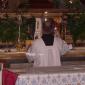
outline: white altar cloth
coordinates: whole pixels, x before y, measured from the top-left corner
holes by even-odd
[[[20,74],[17,79],[16,84],[17,85],[85,85],[85,68],[83,67],[76,67],[72,66],[74,67],[54,67],[40,68],[33,68],[28,70],[30,71],[24,74]]]

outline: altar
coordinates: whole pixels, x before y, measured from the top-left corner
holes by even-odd
[[[19,75],[16,82],[16,85],[85,85],[85,66],[71,66],[69,67],[63,66],[59,67],[47,67],[33,68],[29,68],[28,71],[27,69],[25,73]]]

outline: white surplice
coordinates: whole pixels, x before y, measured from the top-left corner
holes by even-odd
[[[36,40],[35,39],[32,45],[29,49],[27,53],[26,54],[29,61],[34,61],[34,65],[35,67],[39,67],[54,66],[61,66],[60,56],[67,52],[69,50],[68,47],[68,45],[64,42],[66,41],[64,41],[59,38],[56,38],[55,36],[54,41],[52,46],[46,46],[44,42],[41,38]]]

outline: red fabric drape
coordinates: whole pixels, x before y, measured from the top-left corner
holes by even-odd
[[[2,85],[15,85],[17,78],[18,75],[16,73],[9,71],[5,69],[3,69],[2,74]]]

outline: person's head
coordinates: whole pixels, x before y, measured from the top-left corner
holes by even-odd
[[[42,34],[54,34],[55,23],[53,19],[51,18],[47,18],[46,22],[45,19],[42,21]]]

